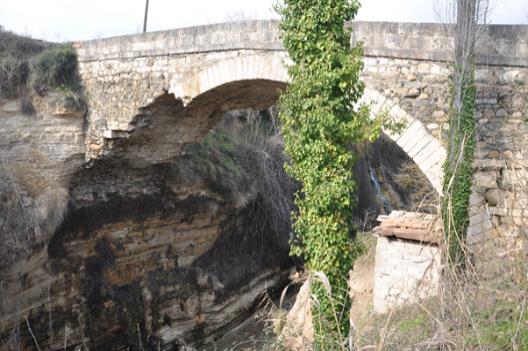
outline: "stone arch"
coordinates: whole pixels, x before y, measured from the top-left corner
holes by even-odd
[[[420,121],[411,116],[394,101],[385,97],[377,91],[372,89],[366,88],[361,102],[370,104],[372,117],[380,113],[388,113],[389,117],[396,121],[404,122],[404,129],[398,132],[384,130],[384,133],[400,147],[417,165],[438,193],[442,194],[442,184],[443,164],[446,157],[446,150],[439,140],[431,135]]]
[[[285,53],[281,51],[274,51],[247,55],[242,54],[234,58],[216,61],[193,74],[189,74],[184,80],[172,80],[170,86],[170,90],[176,96],[181,97],[188,103],[200,95],[217,88],[223,85],[238,81],[261,80],[284,82],[288,81],[287,71],[284,66]]]
[[[276,101],[278,89],[288,83],[289,79],[284,64],[286,57],[282,52],[266,53],[247,56],[239,56],[232,59],[216,62],[193,75],[187,80],[172,86],[175,96],[181,96],[187,102],[186,116],[201,119],[205,113],[207,117],[207,128],[212,128],[221,117],[222,113],[232,109],[253,107],[258,108],[263,108],[271,105]],[[399,133],[384,130],[385,134],[401,148],[418,166],[436,190],[440,195],[442,188],[442,168],[446,155],[446,151],[441,142],[430,134],[422,123],[404,110],[394,101],[385,97],[380,93],[373,89],[366,88],[362,101],[370,104],[373,117],[380,112],[387,112],[392,119],[404,122],[405,126]]]

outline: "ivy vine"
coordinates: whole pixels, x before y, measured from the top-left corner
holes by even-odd
[[[314,309],[314,326],[316,333],[316,348],[328,350],[332,348],[325,340],[336,338],[342,340],[349,335],[349,302],[347,285],[348,273],[355,259],[362,250],[360,243],[354,240],[356,231],[353,222],[354,193],[355,187],[352,171],[356,156],[351,153],[349,145],[378,137],[382,127],[381,120],[372,121],[369,117],[369,108],[365,105],[354,107],[364,92],[364,84],[358,79],[363,66],[361,45],[352,47],[350,43],[351,29],[344,25],[353,19],[358,10],[359,2],[354,0],[284,0],[277,10],[282,16],[280,27],[284,46],[292,63],[287,67],[292,82],[281,95],[279,103],[285,151],[292,161],[285,166],[288,173],[303,184],[302,190],[296,194],[297,213],[293,214],[295,238],[292,243],[291,255],[303,256],[306,267],[313,272],[322,272],[328,279],[331,291],[320,282],[312,284],[312,292],[316,298]]]
[[[444,165],[444,175],[442,211],[442,215],[447,247],[449,263],[455,266],[463,267],[465,260],[464,245],[469,224],[469,203],[473,173],[473,163],[475,147],[475,109],[476,89],[474,79],[474,69],[472,68],[465,72],[460,72],[461,96],[461,105],[458,109],[454,105],[455,95],[455,82],[452,88],[452,99],[449,123],[450,133],[448,147],[448,157]]]

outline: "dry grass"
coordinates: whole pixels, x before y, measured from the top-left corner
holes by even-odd
[[[473,253],[464,272],[445,266],[443,270],[443,279],[439,295],[411,304],[392,309],[387,314],[376,314],[367,306],[366,310],[355,323],[352,350],[370,351],[393,350],[416,351],[420,350],[455,351],[471,350],[488,351],[528,351],[528,242],[518,243],[512,248],[511,241],[505,238],[494,237],[481,247],[478,253]],[[271,310],[270,317],[279,333],[287,322],[285,318],[286,312],[275,305]],[[374,262],[372,258],[374,250],[367,250],[363,257],[358,258],[358,262]],[[335,346],[339,349],[342,339],[329,340],[328,350]],[[276,350],[284,350],[284,344],[279,341],[276,345]],[[369,247],[374,247],[371,242],[367,242]]]
[[[37,54],[50,45],[41,41],[21,36],[8,32],[0,32],[0,97],[7,98],[11,98],[17,96],[20,92],[21,88],[24,87],[29,76],[30,66],[29,62],[32,56]]]
[[[79,95],[80,85],[78,74],[76,51],[70,45],[57,45],[21,36],[8,32],[0,32],[0,98],[11,98],[20,97],[22,101],[22,109],[25,114],[30,115],[35,112],[29,96],[35,93],[42,96],[52,91],[62,92],[67,103],[72,104],[76,107],[83,107],[84,103]]]
[[[414,162],[410,161],[410,162],[405,163],[399,168],[398,173],[394,176],[394,180],[401,191],[409,197],[411,204],[410,211],[417,212],[436,213],[438,208],[438,199],[435,191],[423,185],[429,183],[424,174]]]
[[[45,241],[51,236],[62,221],[67,207],[68,199],[68,192],[62,188],[49,189],[38,196],[36,200],[27,202],[29,199],[19,187],[14,177],[0,159],[0,192],[1,196],[0,209],[0,270],[14,262],[18,257],[29,252],[32,246]]]
[[[421,301],[416,304],[396,308],[384,315],[369,314],[358,323],[358,336],[356,342],[359,350],[449,350],[524,351],[528,350],[528,264],[528,251],[526,246],[511,250],[511,244],[494,237],[477,254],[473,255],[464,273],[444,265],[442,287],[439,296]]]

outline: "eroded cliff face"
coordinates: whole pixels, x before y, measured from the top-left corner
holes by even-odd
[[[1,272],[2,293],[0,297],[0,349],[32,350],[37,342],[41,349],[94,349],[98,350],[153,349],[177,350],[184,344],[198,345],[213,339],[232,323],[246,316],[263,292],[283,282],[291,264],[288,253],[289,226],[279,226],[270,218],[269,201],[263,194],[261,182],[255,178],[251,159],[240,159],[246,150],[224,134],[214,135],[201,144],[179,146],[178,153],[171,150],[169,135],[175,124],[172,118],[179,108],[174,99],[163,97],[136,118],[140,126],[136,134],[110,145],[111,152],[87,163],[83,160],[83,140],[74,136],[82,133],[82,116],[57,116],[38,108],[33,116],[22,115],[18,100],[3,102],[2,115],[4,121],[2,157],[4,167],[2,187],[10,193],[3,201],[2,213],[10,215],[10,222],[4,221],[3,230],[14,233],[32,233],[24,248],[12,252],[12,259],[3,263]],[[49,165],[36,157],[13,163],[13,157],[20,158],[32,150],[56,152]],[[42,216],[39,240],[35,240],[35,226],[25,221]],[[43,131],[56,130],[54,144]],[[54,181],[52,185],[31,188],[43,180]],[[70,124],[78,134],[67,133]],[[34,172],[34,180],[24,180]],[[17,204],[19,208],[8,208],[10,204]],[[21,132],[29,135],[19,138]]]
[[[292,262],[289,257],[290,215],[293,208],[292,195],[297,186],[282,170],[284,159],[281,138],[270,114],[241,111],[229,114],[199,143],[182,142],[179,137],[192,120],[188,119],[181,101],[168,94],[162,94],[149,105],[139,110],[126,137],[105,139],[104,149],[96,159],[86,158],[84,151],[98,146],[84,143],[83,114],[57,105],[57,98],[37,98],[35,114],[25,115],[19,100],[1,101],[0,114],[3,120],[0,179],[2,189],[1,228],[5,255],[0,263],[0,316],[0,349],[32,350],[37,342],[41,349],[94,349],[99,350],[152,349],[177,350],[183,345],[201,345],[215,339],[247,316],[264,291],[283,285]],[[395,208],[410,206],[405,191],[398,187],[393,176],[398,173],[401,165],[411,161],[403,152],[382,138],[375,144],[354,147],[361,156],[354,172],[359,186],[357,214],[365,222],[365,212],[385,211],[385,199]],[[432,188],[424,179],[419,187]]]

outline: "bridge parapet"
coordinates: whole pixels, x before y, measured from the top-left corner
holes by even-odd
[[[369,56],[432,61],[452,61],[454,42],[453,37],[454,25],[445,25],[434,23],[403,23],[381,22],[354,22],[353,27],[352,42],[363,41],[365,45],[365,55]],[[528,25],[489,25],[481,28],[480,41],[477,47],[476,59],[478,64],[483,65],[510,66],[528,67]]]
[[[80,42],[76,43],[80,62],[172,55],[221,51],[246,50],[283,51],[278,28],[279,21],[243,21],[137,34]],[[435,61],[451,61],[453,44],[453,26],[431,23],[358,22],[353,23],[354,30],[351,40],[354,43],[360,40],[365,42],[365,56]],[[528,25],[489,25],[482,28],[477,55],[477,63],[484,65],[512,66],[528,67]]]
[[[144,33],[86,41],[76,43],[78,55],[80,62],[99,61],[119,59],[131,59],[135,58],[218,52],[245,50],[284,51],[280,40],[277,21],[243,21],[238,22],[199,26],[164,31]]]

